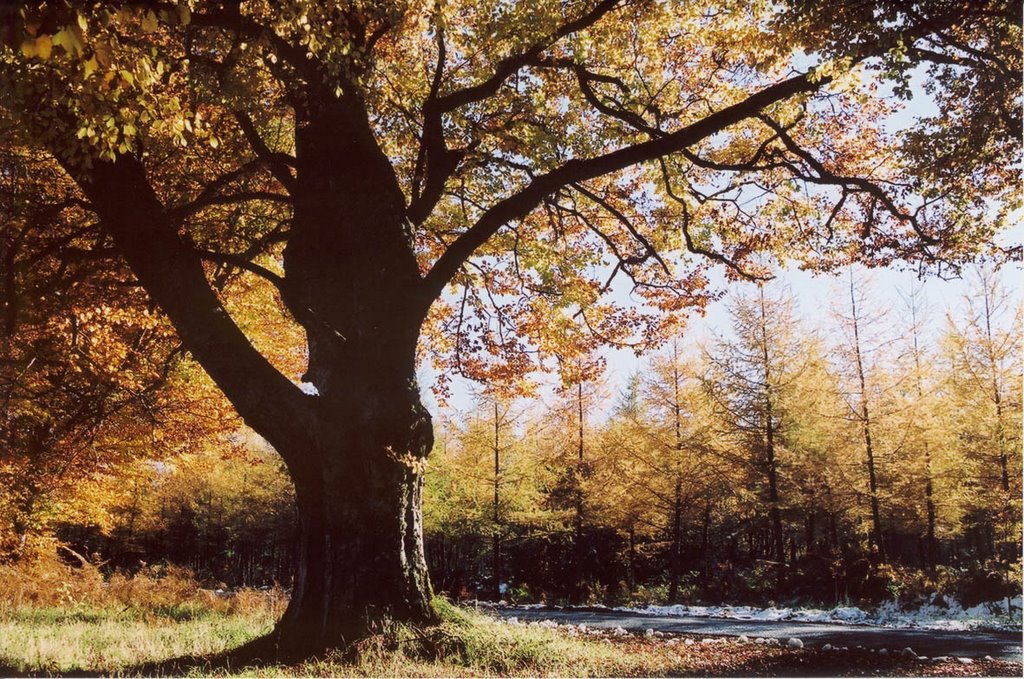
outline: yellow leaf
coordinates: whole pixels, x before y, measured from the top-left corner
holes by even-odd
[[[51,54],[52,48],[52,38],[48,35],[41,35],[35,39],[35,46],[37,54],[42,60],[48,60]]]
[[[105,67],[110,65],[111,61],[111,56],[110,47],[105,43],[101,41],[97,41],[94,45],[95,56],[99,64]]]
[[[36,56],[37,52],[35,41],[30,39],[27,39],[22,42],[21,49],[23,56],[30,58]]]
[[[84,62],[85,77],[90,77],[97,69],[98,64],[97,62],[97,58],[94,56]]]
[[[63,48],[66,53],[71,56],[76,56],[82,52],[83,45],[78,35],[80,31],[75,27],[68,27],[60,31],[53,36],[52,43]]]
[[[142,23],[142,28],[144,32],[152,32],[157,30],[158,26],[158,20],[154,10],[149,10],[144,17]]]
[[[78,25],[83,31],[87,29],[87,22],[84,15],[78,11],[77,16],[77,21]]]
[[[178,10],[180,22],[183,25],[189,25],[191,17],[190,10],[189,6],[182,1],[178,6]]]
[[[211,147],[215,149],[218,148],[219,144],[219,140],[215,136],[211,136],[209,142]]]

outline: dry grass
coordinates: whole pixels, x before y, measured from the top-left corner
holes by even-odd
[[[0,567],[0,676],[19,674],[130,674],[144,664],[150,674],[204,676],[446,676],[929,676],[1020,676],[1020,663],[926,664],[896,658],[850,655],[737,643],[687,644],[680,640],[581,634],[535,625],[512,625],[436,600],[441,624],[425,629],[396,625],[360,643],[354,656],[333,655],[292,665],[266,664],[254,667],[234,666],[224,653],[268,632],[286,603],[282,592],[243,591],[227,597],[199,589],[188,573],[181,570],[150,570],[134,577],[116,575],[105,581],[94,567],[69,568],[55,561],[18,567]],[[208,662],[177,663],[171,659],[189,656],[209,658]]]
[[[199,614],[215,613],[251,616],[275,616],[280,614],[287,602],[287,596],[279,586],[266,591],[244,589],[222,597],[211,590],[202,590],[191,572],[181,567],[148,567],[133,575],[118,572],[106,579],[97,567],[83,560],[79,567],[70,567],[52,555],[44,555],[34,559],[0,566],[0,620],[30,609],[64,609],[72,611],[86,609],[105,609],[131,611],[143,616],[170,617],[189,617],[189,609]]]
[[[266,591],[242,590],[223,596],[201,588],[190,572],[181,568],[148,568],[132,576],[118,572],[106,579],[97,567],[84,561],[80,567],[69,567],[52,555],[0,566],[0,675],[14,673],[58,673],[76,671],[114,671],[144,662],[189,655],[208,655],[223,652],[269,631],[287,603],[287,595],[279,588]]]

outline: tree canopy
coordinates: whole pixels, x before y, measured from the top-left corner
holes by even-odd
[[[601,343],[651,349],[715,296],[708,270],[720,266],[730,278],[765,278],[779,262],[825,271],[854,262],[878,265],[899,261],[943,273],[985,254],[1006,257],[991,241],[1017,206],[1016,171],[1020,158],[1021,17],[1011,2],[666,2],[635,0],[269,2],[83,3],[59,0],[0,7],[0,100],[5,152],[36,159],[53,178],[28,209],[4,226],[8,271],[40,261],[61,268],[74,256],[125,267],[174,328],[178,338],[248,424],[278,449],[295,481],[302,528],[300,581],[278,633],[304,647],[322,646],[363,634],[377,618],[429,616],[419,508],[423,466],[434,436],[414,378],[417,351],[429,351],[444,373],[505,382],[539,366],[580,366]],[[64,220],[72,227],[44,261],[10,244]],[[904,103],[924,91],[935,106],[905,134],[890,123]],[[251,291],[262,291],[257,327],[240,314]],[[20,288],[8,282],[5,312],[25,305]],[[301,363],[316,395],[300,390],[294,364]],[[23,196],[25,180],[6,173],[11,193]],[[10,360],[15,374],[30,359],[25,353]]]

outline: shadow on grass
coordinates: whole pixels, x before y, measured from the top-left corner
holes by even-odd
[[[270,634],[253,640],[237,648],[215,654],[182,656],[117,668],[83,668],[70,670],[42,667],[29,670],[20,670],[0,657],[0,677],[94,677],[103,676],[148,677],[227,675],[240,672],[245,669],[255,669],[297,662],[301,659],[277,653],[274,642],[274,635]]]

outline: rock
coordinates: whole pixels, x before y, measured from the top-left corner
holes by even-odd
[[[655,634],[654,630],[650,628],[649,628],[644,631],[644,634],[645,638],[654,638]]]
[[[749,643],[749,638],[745,635],[740,635],[737,640],[737,643],[744,644]]]
[[[654,631],[654,636],[658,638],[663,638],[666,636],[664,632],[658,631]]]
[[[787,643],[787,647],[792,650],[803,649],[804,645],[801,639],[793,637],[789,639]]]
[[[832,651],[834,647],[831,644],[827,643],[822,646],[821,650],[824,651]]]
[[[703,644],[708,644],[706,645],[717,643],[717,640],[712,638],[705,638],[701,640],[702,645]]]
[[[883,648],[878,650],[878,654],[883,656],[887,656],[889,654],[889,650],[887,648]]]
[[[694,640],[690,638],[687,638],[685,641],[685,645],[694,645]]]
[[[916,659],[917,655],[911,647],[905,647],[901,653],[902,656],[907,657],[912,657]]]
[[[624,628],[620,627],[615,627],[612,632],[613,636],[619,637],[628,635],[628,632]]]
[[[963,665],[968,665],[973,664],[974,661],[970,658],[964,657],[957,657],[956,659],[958,663],[962,664]]]
[[[666,641],[666,645],[673,646],[678,644],[679,640],[675,638],[671,638]]]
[[[921,655],[923,656],[917,656],[917,660],[920,661],[925,662],[929,661],[929,656],[925,656]]]
[[[989,655],[985,655],[987,656],[984,656],[983,660],[988,661],[992,661],[995,659],[991,656]]]
[[[765,643],[765,639],[761,637],[757,637],[754,641],[755,644],[763,644]]]
[[[946,662],[950,660],[950,656],[936,656],[931,658],[932,662],[943,663],[941,662]]]

